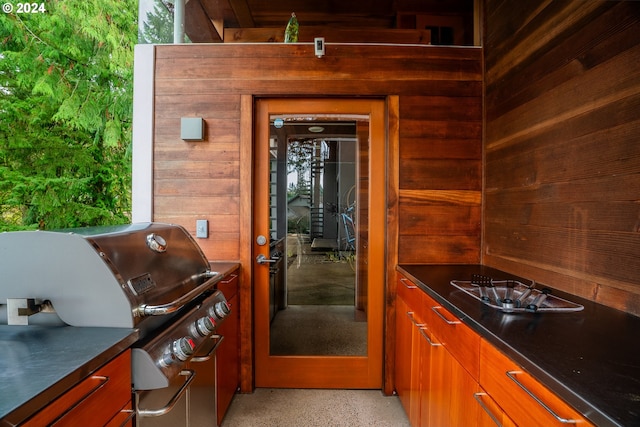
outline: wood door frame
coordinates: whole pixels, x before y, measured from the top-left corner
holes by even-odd
[[[263,98],[255,102],[253,154],[253,225],[251,265],[253,283],[253,294],[255,373],[255,385],[259,387],[351,388],[383,389],[385,294],[386,272],[386,163],[386,105],[383,99],[285,98]],[[369,173],[369,229],[376,229],[380,232],[369,234],[368,256],[369,260],[368,355],[363,357],[353,356],[269,356],[268,305],[256,303],[268,297],[268,267],[255,264],[255,257],[260,254],[269,256],[268,245],[260,246],[254,241],[260,230],[268,230],[269,224],[268,209],[268,187],[269,177],[268,162],[257,162],[261,158],[268,158],[268,153],[269,121],[270,114],[356,114],[369,116],[370,140],[368,169]]]

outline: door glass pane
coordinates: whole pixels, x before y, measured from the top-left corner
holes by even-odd
[[[270,267],[270,355],[318,355],[367,356],[366,275],[361,274],[362,256],[360,249],[366,243],[365,227],[361,227],[360,218],[366,218],[366,199],[360,189],[362,181],[366,181],[366,168],[360,168],[361,157],[368,144],[368,117],[348,116],[313,116],[271,116],[270,152],[271,160],[270,172],[271,258],[276,261]]]

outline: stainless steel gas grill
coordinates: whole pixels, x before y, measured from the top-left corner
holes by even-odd
[[[150,397],[157,388],[168,405],[158,408],[138,408],[138,425],[148,425],[146,419],[162,419],[172,408],[180,406],[179,402],[196,374],[196,362],[211,357],[222,338],[215,333],[217,327],[229,313],[230,309],[223,294],[215,288],[222,275],[210,269],[210,264],[193,238],[181,226],[156,223],[146,223],[122,226],[76,229],[57,232],[36,231],[0,233],[0,323],[24,325],[31,323],[45,324],[62,322],[77,327],[110,327],[138,329],[140,338],[132,350],[132,377],[138,403],[155,401]],[[204,351],[211,354],[193,359]],[[172,395],[165,399],[168,389]]]

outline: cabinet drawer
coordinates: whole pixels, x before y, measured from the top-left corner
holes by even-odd
[[[405,302],[409,302],[418,295],[422,293],[418,286],[411,281],[411,280],[400,274],[398,274],[397,291],[398,297],[399,297],[405,300]]]
[[[53,402],[26,422],[21,426],[39,427],[44,425],[67,426],[104,426],[131,401],[131,378],[130,371],[131,363],[130,352],[127,351],[96,371],[89,377],[82,381]]]
[[[519,427],[542,427],[562,426],[578,424],[582,427],[592,426],[580,414],[558,397],[489,343],[483,340],[481,344],[480,355],[480,384],[514,421]]]
[[[409,306],[412,311],[417,309],[421,307],[422,303],[422,295],[425,293],[420,289],[410,280],[402,275],[398,274],[397,289],[397,296],[405,301]]]
[[[400,275],[398,277],[398,298],[401,298],[405,303],[407,309],[405,313],[397,313],[397,315],[407,315],[408,313],[413,322],[419,324],[425,324],[428,320],[426,307],[424,301],[425,293],[420,289],[410,280]]]
[[[231,299],[235,294],[236,296],[239,280],[239,272],[240,271],[236,270],[229,274],[217,283],[217,289],[221,291],[227,300]]]
[[[451,354],[472,376],[477,381],[479,377],[479,364],[480,336],[450,312],[439,304],[425,293],[424,300],[425,304],[429,311],[428,317],[432,331],[437,341],[441,343]]]

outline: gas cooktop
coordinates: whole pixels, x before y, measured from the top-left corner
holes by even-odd
[[[527,285],[517,280],[502,280],[496,281],[487,276],[473,275],[472,281],[453,280],[449,283],[469,295],[479,300],[489,307],[509,313],[538,312],[573,312],[583,310],[584,306],[553,295],[552,290],[548,288],[538,289],[534,288],[535,282]]]

